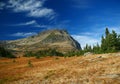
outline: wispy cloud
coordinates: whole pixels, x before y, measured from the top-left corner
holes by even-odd
[[[54,9],[43,8],[41,9],[31,10],[29,14],[28,12],[28,16],[31,17],[31,16],[34,17],[46,17],[52,19],[53,19],[55,14],[53,10]]]
[[[43,28],[47,28],[49,26],[45,25],[38,24],[36,20],[31,20],[33,21],[30,21],[22,23],[11,25],[14,26],[27,26],[36,27]]]
[[[43,17],[47,18],[52,19],[56,17],[56,14],[53,9],[45,7],[44,8],[44,4],[46,0],[9,0],[8,2],[0,7],[1,8],[4,6],[9,9],[13,10],[13,12],[23,12],[29,17],[41,17],[39,18]]]
[[[6,3],[0,2],[0,10],[2,10],[4,8],[5,4]]]
[[[38,23],[34,20],[31,21],[23,23],[17,24],[14,26],[25,26],[32,25],[36,25]]]
[[[19,37],[27,37],[38,34],[35,32],[18,32],[13,34],[10,36]]]
[[[37,1],[39,0],[10,0],[8,1],[9,5],[6,7],[10,8],[14,8],[12,9],[16,12],[29,11],[34,9],[34,10],[38,8],[43,6],[44,1],[43,0]]]

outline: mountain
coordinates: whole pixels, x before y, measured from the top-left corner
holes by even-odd
[[[48,30],[41,32],[36,35],[21,39],[9,41],[3,42],[2,43],[6,48],[14,51],[22,52],[27,50],[28,51],[34,51],[32,52],[45,49],[53,48],[51,49],[56,49],[60,51],[65,53],[66,52],[70,51],[81,50],[81,46],[80,45],[76,40],[72,38],[66,30],[61,30],[55,29],[53,30]]]

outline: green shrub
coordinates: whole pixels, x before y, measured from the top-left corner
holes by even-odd
[[[31,51],[25,51],[24,54],[25,57],[30,57],[34,56],[34,53]]]
[[[17,60],[13,59],[13,63],[17,62],[15,61]]]
[[[46,50],[41,50],[33,54],[37,57],[35,58],[38,58],[48,56],[65,56],[60,52],[59,52],[54,49],[48,49]]]
[[[69,57],[76,56],[80,56],[84,54],[84,51],[80,50],[82,51],[72,51],[65,54],[64,57]]]
[[[15,57],[10,51],[5,49],[5,48],[0,46],[0,56],[3,57],[11,58],[15,58]]]
[[[28,67],[33,67],[33,65],[29,59],[28,63]]]

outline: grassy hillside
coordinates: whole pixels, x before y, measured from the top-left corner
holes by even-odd
[[[9,59],[5,58],[0,59],[0,84],[24,84],[47,84],[120,84],[120,53],[114,53],[112,54],[106,54],[92,55],[77,57],[65,57],[67,58],[61,57],[48,57],[37,59],[33,57],[28,58],[24,57],[13,59]]]

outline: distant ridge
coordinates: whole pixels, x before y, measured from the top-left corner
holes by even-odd
[[[21,39],[9,41],[6,41],[4,45],[6,48],[14,51],[24,52],[25,50],[30,51],[36,51],[46,49],[53,48],[60,51],[61,52],[65,52],[63,53],[71,51],[81,50],[81,46],[80,45],[76,40],[72,38],[66,30],[54,29],[53,30],[49,30],[43,31],[39,33],[36,35]]]

